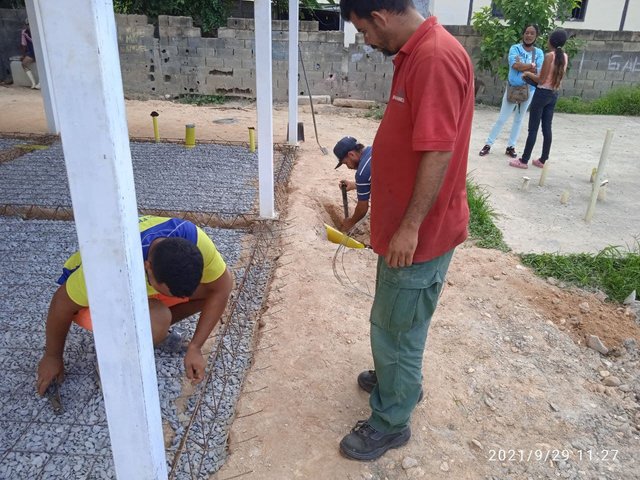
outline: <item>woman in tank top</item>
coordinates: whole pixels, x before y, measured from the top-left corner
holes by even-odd
[[[542,169],[549,156],[552,139],[552,121],[560,87],[565,74],[568,63],[568,57],[563,48],[569,36],[565,30],[560,29],[552,32],[549,38],[548,44],[550,51],[546,54],[542,68],[539,75],[529,72],[524,72],[523,76],[536,83],[537,87],[531,102],[528,129],[528,135],[522,157],[508,162],[513,167],[526,169],[535,143],[539,127],[542,122],[543,145],[541,157],[531,163]]]

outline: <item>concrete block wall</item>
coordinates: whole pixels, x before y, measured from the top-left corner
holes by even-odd
[[[145,15],[116,15],[120,56],[125,92],[152,96],[190,94],[219,95],[255,98],[255,80],[254,20],[250,18],[229,18],[226,27],[218,29],[218,38],[203,38],[199,28],[194,27],[191,17],[158,16],[158,25],[150,24]],[[394,67],[391,60],[366,46],[361,35],[356,34],[356,42],[347,48],[343,47],[343,32],[319,31],[318,21],[302,21],[299,34],[300,47],[309,85],[308,90],[300,64],[297,95],[329,95],[333,98],[352,98],[387,102]],[[584,30],[572,30],[585,45],[571,61],[571,67],[563,86],[562,95],[594,99],[613,88],[623,85],[637,85],[640,81],[640,32],[619,32]],[[288,20],[274,20],[272,24],[274,101],[285,101],[288,97]],[[24,10],[0,9],[0,79],[7,78],[10,56],[19,53],[19,32],[26,14]],[[476,76],[481,87],[476,100],[490,104],[499,104],[504,90],[504,81],[482,71],[477,71]],[[471,26],[447,26],[448,30],[459,39],[472,57],[478,53],[480,40]]]
[[[229,18],[226,28],[219,28],[218,38],[201,38],[188,17],[160,17],[156,37],[149,37],[153,29],[142,16],[119,16],[118,27],[121,50],[126,91],[147,94],[218,94],[255,98],[255,83],[254,20],[246,18]],[[319,31],[318,22],[301,22],[299,37],[304,65],[309,85],[308,90],[300,64],[299,69],[298,95],[329,95],[333,98],[356,98],[384,102],[388,100],[393,68],[391,60],[366,46],[361,35],[356,35],[356,42],[347,48],[343,47],[343,32]],[[593,99],[620,85],[636,85],[640,80],[640,32],[607,32],[587,30],[572,30],[585,44],[580,52],[573,58],[560,95]],[[274,100],[283,101],[288,98],[288,21],[275,19],[272,23]],[[496,105],[500,103],[504,90],[504,81],[484,71],[476,71],[481,87],[477,98],[479,102]],[[447,26],[448,30],[460,41],[473,58],[480,49],[480,38],[471,26]]]

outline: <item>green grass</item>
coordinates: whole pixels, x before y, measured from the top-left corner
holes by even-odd
[[[510,249],[504,241],[502,233],[495,224],[494,221],[496,214],[489,202],[490,194],[482,187],[476,184],[471,180],[467,178],[467,191],[470,214],[469,230],[471,239],[475,240],[475,245],[484,248],[497,249],[503,251],[509,251]]]
[[[621,303],[634,289],[640,293],[640,254],[637,245],[634,250],[630,249],[626,251],[619,247],[610,246],[595,255],[585,254],[560,255],[556,254],[525,254],[521,256],[523,263],[533,268],[538,275],[545,277],[553,277],[564,282],[588,289],[599,289],[603,291],[612,299]]]
[[[583,100],[579,97],[575,97],[559,98],[556,107],[556,111],[566,113],[589,114],[640,116],[640,86],[634,86],[632,87],[623,87],[612,90],[600,98],[589,102]]]
[[[545,277],[553,277],[560,281],[583,288],[593,290],[598,289],[606,293],[608,297],[620,303],[634,290],[640,293],[640,240],[633,248],[624,249],[620,247],[609,246],[597,254],[572,254],[568,255],[550,254],[526,254],[520,255],[523,264],[531,267],[538,276]],[[470,237],[478,247],[509,251],[509,247],[504,242],[502,233],[494,223],[496,215],[488,200],[491,194],[468,178],[467,183],[468,202],[470,211]]]
[[[365,118],[372,118],[376,120],[381,120],[383,116],[386,106],[385,104],[377,104],[374,106],[370,107],[366,113],[364,114]]]
[[[187,94],[180,97],[179,102],[198,106],[216,104],[221,104],[225,103],[227,99],[224,95],[207,95],[191,94]]]

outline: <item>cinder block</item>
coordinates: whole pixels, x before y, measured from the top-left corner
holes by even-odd
[[[173,45],[168,45],[170,46],[163,46],[160,50],[159,54],[160,53],[161,57],[174,57],[178,55],[178,47]]]
[[[170,16],[169,15],[168,20],[170,26],[185,27],[191,27],[193,26],[193,22],[191,17],[181,16]]]
[[[191,38],[197,38],[201,37],[201,28],[192,27],[190,28],[183,28],[182,32],[183,36]]]
[[[628,41],[624,43],[623,44],[622,51],[625,52],[640,52],[640,40],[636,41]]]
[[[616,80],[620,81],[624,79],[625,72],[619,71],[609,71],[605,72],[605,79],[607,80],[616,81]]]
[[[161,26],[168,26],[169,24],[169,16],[167,15],[159,15],[158,18],[158,25]]]
[[[247,28],[247,19],[241,18],[235,18],[231,17],[227,19],[227,27],[231,29],[246,30]]]
[[[201,47],[196,49],[197,54],[198,56],[209,57],[214,57],[215,55],[215,49],[213,48],[209,48]]]
[[[203,46],[207,48],[210,48],[214,49],[219,48],[224,46],[224,39],[216,38],[203,38]]]
[[[586,47],[587,50],[593,52],[598,52],[609,51],[609,49],[607,45],[607,42],[602,40],[592,40],[590,41],[589,41]]]
[[[242,77],[251,78],[255,78],[255,69],[247,68],[236,68],[232,70],[233,76],[237,78],[244,78]]]
[[[168,25],[170,26],[160,26],[159,29],[159,36],[162,37],[182,37],[182,28],[180,27],[174,26]]]
[[[317,21],[302,21],[301,20],[299,29],[300,31],[311,32],[315,32],[319,31],[319,22]]]
[[[593,38],[596,40],[612,40],[613,38],[613,32],[611,31],[606,31],[598,30],[594,32]]]
[[[594,84],[594,89],[601,91],[608,91],[612,88],[613,82],[611,81],[602,80],[600,81],[595,81]]]
[[[230,28],[220,27],[218,30],[218,38],[223,39],[231,38],[235,38],[236,32],[236,30]]]
[[[309,35],[309,42],[326,42],[327,40],[327,32],[310,32]]]
[[[202,38],[198,36],[199,37],[188,37],[187,39],[187,43],[191,50],[191,51],[196,50],[197,52],[198,47],[201,47],[203,42],[202,43]]]
[[[631,86],[631,84],[637,84],[640,80],[640,71],[636,70],[637,71],[625,71],[624,74],[624,81],[630,84],[629,86]]]
[[[593,89],[594,85],[594,81],[592,80],[586,80],[580,79],[582,80],[576,80],[575,87],[579,89]]]
[[[606,72],[604,71],[590,70],[587,73],[586,78],[590,80],[604,80],[606,77]]]
[[[220,48],[216,48],[216,56],[217,56],[224,59],[226,57],[230,57],[234,55],[234,51],[232,48],[222,47]]]
[[[224,66],[224,59],[220,57],[216,56],[215,57],[207,56],[205,59],[205,64],[207,68],[223,68]]]
[[[241,67],[242,69],[246,69],[255,70],[256,66],[256,62],[255,58],[252,57],[248,58],[243,57],[241,60]]]
[[[245,47],[245,41],[241,39],[230,38],[226,38],[224,41],[224,47],[235,49],[244,49]]]
[[[127,20],[129,24],[129,25],[136,26],[146,26],[148,23],[148,19],[146,15],[130,14],[131,15],[127,15]]]
[[[232,69],[241,68],[242,68],[242,60],[238,58],[232,57],[227,57],[223,58],[223,64],[224,68]]]
[[[128,27],[128,16],[124,14],[115,14],[116,26],[118,30],[126,28],[127,25]],[[30,87],[30,83],[29,81],[29,85]]]
[[[343,46],[344,40],[344,33],[341,31],[327,31],[326,34],[326,41],[330,43],[338,43]]]
[[[235,32],[235,36],[234,38],[241,40],[254,40],[255,38],[255,32],[252,30],[236,30]]]
[[[185,57],[197,56],[198,52],[197,48],[193,49],[187,46],[178,46],[178,55],[182,61],[186,58]]]

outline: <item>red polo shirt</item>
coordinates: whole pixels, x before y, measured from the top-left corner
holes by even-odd
[[[438,23],[436,17],[429,17],[405,44],[393,60],[395,68],[390,98],[373,144],[371,204],[371,243],[376,254],[385,255],[391,238],[399,226],[408,206],[413,190],[417,171],[423,152],[430,151],[453,152],[441,189],[437,198],[420,227],[418,245],[413,259],[414,263],[424,262],[444,254],[465,240],[469,215],[466,193],[466,170],[474,104],[474,78],[473,67],[468,55],[460,43]]]

